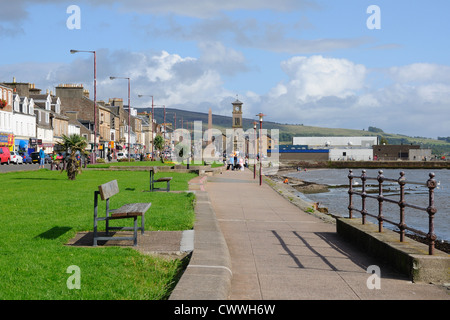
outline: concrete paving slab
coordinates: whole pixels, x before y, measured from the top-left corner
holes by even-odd
[[[383,262],[371,257],[337,235],[335,225],[330,223],[330,219],[320,219],[300,209],[265,184],[260,186],[257,179],[253,181],[253,173],[247,170],[237,172],[225,171],[219,176],[209,177],[205,188],[230,254],[232,277],[228,298],[240,300],[255,299],[275,299],[328,300],[343,299],[347,300],[376,299],[434,299],[449,300],[450,296],[445,288],[430,284],[420,284],[412,283],[402,275],[383,265]],[[367,281],[374,274],[366,272],[370,265],[379,265],[382,271],[381,289],[369,289]]]

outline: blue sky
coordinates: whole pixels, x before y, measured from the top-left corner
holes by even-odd
[[[115,1],[0,0],[0,38],[4,48],[0,52],[0,81],[30,82],[44,90],[53,90],[59,83],[82,83],[93,92],[93,56],[87,53],[69,54],[70,49],[97,51],[98,99],[127,98],[127,86],[124,80],[110,81],[109,76],[132,77],[132,107],[149,107],[149,99],[137,98],[137,94],[154,95],[155,104],[203,112],[212,109],[215,114],[231,115],[231,103],[237,95],[244,104],[244,116],[250,118],[261,111],[267,115],[266,120],[328,127],[361,129],[376,126],[388,132],[427,137],[450,136],[450,63],[448,33],[450,29],[450,2],[445,0],[418,1],[350,0],[339,1],[311,0],[263,0],[195,1],[181,0],[147,1],[143,0]],[[371,4],[380,8],[381,29],[368,29],[366,22],[372,16],[366,10]],[[69,29],[66,23],[72,14],[66,11],[71,4],[80,7],[80,29]]]

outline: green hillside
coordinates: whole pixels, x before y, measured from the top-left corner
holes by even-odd
[[[292,144],[292,138],[296,136],[378,136],[386,139],[388,144],[411,144],[420,145],[424,148],[431,148],[434,155],[450,155],[450,143],[444,140],[439,140],[421,137],[412,137],[403,135],[387,133],[377,128],[369,128],[372,130],[360,130],[337,128],[328,128],[300,125],[282,124],[268,121],[264,121],[263,128],[268,129],[279,129],[279,134],[280,144]],[[184,128],[193,128],[193,121],[201,121],[203,126],[203,130],[207,129],[208,123],[208,113],[195,112],[177,109],[166,108],[166,123],[174,123],[174,114],[176,114],[177,123],[176,128],[181,128],[181,119],[183,119],[183,124]],[[225,116],[212,114],[213,127],[222,130],[223,132],[227,129],[231,128],[232,121],[231,116]],[[164,111],[160,108],[155,108],[155,115],[156,121],[161,124],[164,120]],[[253,127],[254,119],[247,119],[243,118],[243,129],[246,130]],[[147,111],[151,113],[151,109],[139,109]]]

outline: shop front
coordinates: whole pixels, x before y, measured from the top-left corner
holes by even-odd
[[[15,137],[14,139],[14,134],[8,133],[1,133],[0,131],[0,147],[8,147],[10,151],[14,151],[14,144]]]

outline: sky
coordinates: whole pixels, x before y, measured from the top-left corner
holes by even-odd
[[[367,129],[370,125],[391,133],[434,138],[450,136],[450,37],[450,0],[409,1],[361,0],[195,0],[98,0],[94,1],[36,0],[0,0],[0,82],[28,82],[45,91],[53,91],[60,84],[82,84],[89,89],[93,99],[93,54],[86,52],[70,54],[71,49],[97,52],[97,101],[112,98],[128,98],[127,81],[123,79],[110,80],[111,76],[131,78],[131,106],[137,108],[151,106],[151,94],[156,105],[207,113],[210,108],[214,114],[231,115],[233,101],[237,98],[243,102],[243,117],[256,119],[256,114],[263,112],[267,121],[334,128]]]

